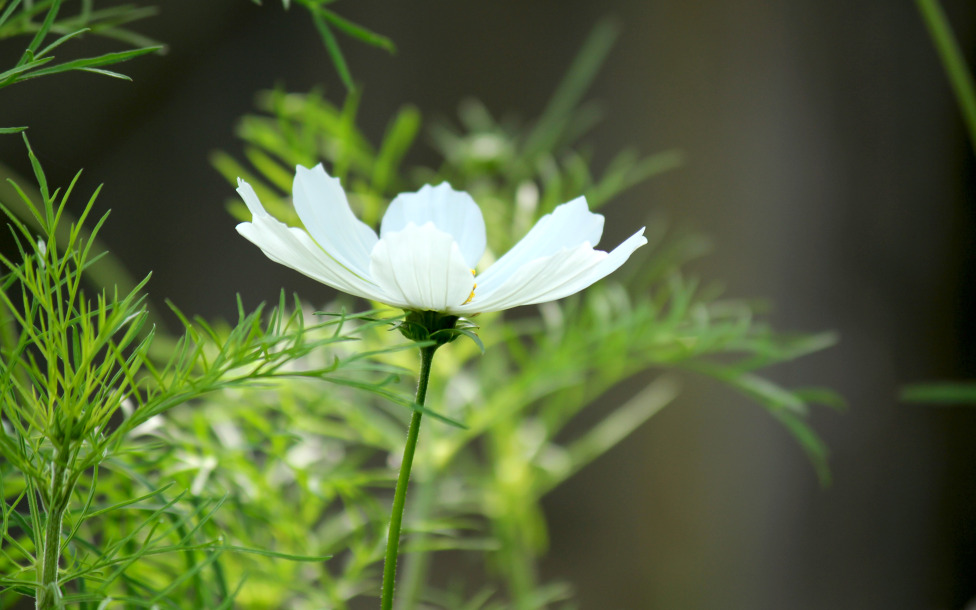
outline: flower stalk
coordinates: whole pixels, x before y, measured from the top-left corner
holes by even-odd
[[[430,562],[430,553],[413,553],[407,558],[400,581],[400,593],[395,606],[396,610],[414,610],[417,606],[426,577]],[[436,485],[428,472],[428,479],[415,482],[416,488],[412,497],[411,514],[415,520],[423,521],[428,517],[433,507],[435,497]],[[417,539],[421,544],[428,534],[418,533]]]
[[[399,541],[407,489],[421,423],[422,415],[421,411],[414,411],[412,415],[393,501],[384,566],[381,600],[381,610],[392,610],[393,606],[396,570],[398,557]],[[439,344],[420,347],[421,363],[416,400],[417,405],[424,405],[430,375],[433,356]]]

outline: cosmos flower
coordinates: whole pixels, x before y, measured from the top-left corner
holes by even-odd
[[[430,311],[459,316],[494,311],[555,300],[577,293],[619,268],[637,248],[646,243],[643,228],[608,253],[594,248],[602,236],[604,216],[590,212],[584,197],[576,198],[542,217],[513,248],[479,274],[475,271],[486,247],[485,225],[480,209],[468,193],[453,190],[447,183],[396,196],[382,219],[379,235],[354,216],[338,179],[329,177],[320,163],[311,169],[298,165],[293,185],[293,204],[305,228],[288,227],[267,213],[250,185],[240,179],[238,190],[254,218],[238,225],[236,231],[260,248],[270,259],[341,291],[411,311]]]

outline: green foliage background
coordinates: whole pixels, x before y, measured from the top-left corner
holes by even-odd
[[[152,328],[141,282],[120,291],[117,276],[89,275],[101,222],[88,219],[95,195],[76,221],[64,212],[73,188],[51,190],[38,160],[32,156],[37,189],[22,184],[3,206],[21,257],[3,260],[0,348],[2,545],[0,549],[0,607],[37,596],[39,607],[347,608],[376,595],[392,485],[409,412],[415,356],[393,326],[399,314],[373,304],[364,314],[350,301],[328,304],[326,315],[283,295],[275,309],[249,312],[241,305],[234,324],[180,316],[184,330],[174,337]],[[772,331],[746,302],[723,299],[718,291],[682,273],[681,265],[702,252],[700,240],[668,238],[651,222],[651,247],[641,249],[622,272],[575,297],[518,312],[477,316],[486,353],[469,340],[452,343],[437,358],[427,405],[442,421],[429,420],[422,434],[408,510],[398,606],[455,609],[573,607],[571,584],[541,581],[536,565],[549,545],[542,498],[670,403],[688,375],[708,375],[755,399],[797,439],[823,482],[829,480],[825,447],[804,420],[812,405],[842,406],[840,398],[825,388],[784,388],[764,377],[764,368],[832,345],[833,335],[785,335]],[[596,177],[580,142],[599,118],[582,100],[616,36],[613,26],[601,22],[586,43],[541,116],[517,125],[497,122],[477,101],[463,104],[456,124],[423,125],[420,110],[404,105],[375,146],[357,127],[358,91],[337,106],[319,93],[263,92],[256,111],[239,122],[244,154],[214,153],[213,164],[233,184],[239,175],[250,182],[271,212],[294,225],[297,221],[288,201],[294,165],[322,162],[342,181],[360,218],[375,226],[393,194],[445,179],[472,194],[485,213],[491,255],[498,256],[554,206],[585,192],[592,208],[608,204],[620,192],[682,162],[674,150],[647,157],[624,150]],[[76,16],[62,18],[61,2],[6,3],[0,36],[33,33],[22,59],[5,74],[5,84],[71,69],[95,70],[157,49],[122,27],[146,12],[134,6],[103,13],[83,1]],[[89,28],[139,48],[45,68],[54,49]],[[344,81],[352,83],[331,33],[334,28],[384,48],[388,41],[339,17],[321,2],[304,1]],[[586,432],[570,437],[566,427],[617,384],[636,378],[644,388],[617,405],[602,405]],[[437,167],[408,166],[410,148],[425,128],[442,159]],[[430,566],[444,553],[467,568],[435,579]],[[230,212],[244,219],[243,205],[233,201]]]

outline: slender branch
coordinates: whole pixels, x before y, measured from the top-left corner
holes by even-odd
[[[421,411],[414,411],[408,431],[406,444],[396,487],[391,516],[384,566],[381,602],[381,610],[392,610],[394,597],[395,579],[401,527],[409,478],[419,433],[422,415]],[[421,347],[421,366],[416,401],[418,405],[424,405],[433,355],[438,345]]]
[[[53,473],[48,501],[47,520],[44,537],[44,544],[36,602],[36,610],[47,610],[61,607],[59,578],[59,565],[61,550],[61,536],[64,515],[70,495],[70,489],[66,488],[66,472],[67,466],[63,457],[63,449],[55,452]]]
[[[967,66],[962,52],[954,36],[947,18],[937,0],[916,0],[917,7],[920,12],[939,55],[955,95],[966,125],[971,145],[976,149],[976,85],[974,85],[973,77]]]
[[[537,607],[537,603],[532,599],[537,585],[536,568],[531,550],[527,548],[526,542],[515,517],[507,516],[496,524],[495,532],[501,543],[502,553],[501,566],[511,598],[514,610],[531,610]]]

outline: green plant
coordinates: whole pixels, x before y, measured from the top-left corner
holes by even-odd
[[[395,330],[401,316],[372,307],[359,314],[349,300],[330,303],[318,314],[297,300],[251,311],[238,302],[236,322],[226,324],[188,317],[172,307],[184,330],[174,337],[149,323],[143,280],[121,290],[120,260],[109,274],[93,263],[111,261],[98,247],[94,194],[76,222],[64,213],[74,186],[53,192],[31,151],[38,194],[16,185],[1,201],[20,256],[2,259],[0,310],[0,607],[14,606],[34,596],[38,608],[351,608],[379,590],[389,503],[407,420],[419,409],[432,416],[417,451],[405,529],[397,608],[481,609],[571,607],[570,584],[542,581],[536,568],[549,543],[541,498],[616,445],[675,398],[686,375],[708,375],[753,398],[798,439],[822,480],[827,481],[826,448],[805,420],[812,404],[842,404],[828,389],[786,389],[766,377],[766,367],[825,348],[836,339],[830,334],[792,336],[773,332],[746,302],[727,299],[680,271],[683,264],[704,250],[698,239],[669,239],[651,222],[651,247],[640,250],[628,273],[605,280],[582,295],[509,314],[478,315],[480,342],[457,340],[440,348],[423,408],[410,397],[416,354]],[[272,214],[296,222],[287,199],[294,167],[325,161],[342,180],[360,217],[375,226],[392,194],[442,179],[470,192],[484,211],[493,254],[504,251],[542,215],[583,192],[595,208],[682,160],[674,150],[647,157],[625,150],[595,176],[581,140],[600,115],[583,97],[617,34],[611,24],[600,23],[541,116],[529,123],[496,121],[478,101],[462,103],[457,126],[442,120],[425,131],[442,160],[437,167],[409,166],[409,153],[421,131],[421,112],[407,105],[394,117],[381,144],[373,146],[357,126],[358,91],[336,107],[319,94],[263,93],[258,100],[261,112],[241,119],[246,163],[219,152],[213,162],[230,181],[246,177]],[[35,28],[31,61],[51,56],[42,38],[85,26],[58,18],[61,1],[1,4],[0,34],[17,22]],[[337,67],[345,64],[327,37],[344,22],[317,0],[295,0],[313,14]],[[432,584],[433,563],[446,551],[474,566],[474,578],[455,571]],[[139,11],[128,6],[113,18],[83,9],[83,24],[124,25]],[[644,386],[618,403],[598,405],[610,388],[629,380]],[[570,424],[586,413],[595,423],[572,437]],[[35,63],[13,75],[41,75]],[[231,212],[246,220],[244,207],[234,202]],[[100,69],[91,63],[64,69]]]
[[[290,314],[283,299],[276,310],[247,313],[239,302],[239,318],[233,326],[216,326],[178,314],[186,329],[181,338],[161,337],[148,326],[143,289],[148,277],[126,294],[104,287],[91,296],[85,290],[86,271],[100,258],[90,247],[107,215],[96,222],[88,239],[82,240],[81,225],[90,218],[98,191],[90,198],[77,222],[70,225],[67,242],[61,247],[55,237],[77,178],[63,191],[49,189],[42,168],[28,148],[42,199],[36,203],[14,185],[41,231],[39,237],[3,205],[21,260],[0,258],[0,404],[3,433],[0,437],[2,516],[0,563],[2,600],[21,595],[37,597],[37,608],[60,608],[66,604],[97,605],[111,598],[134,606],[175,605],[188,594],[204,607],[230,604],[233,597],[220,573],[209,588],[201,576],[225,552],[247,552],[303,561],[320,561],[324,558],[227,543],[209,524],[224,498],[206,496],[195,486],[171,492],[172,481],[160,480],[159,457],[130,441],[171,409],[217,391],[294,376],[332,382],[393,396],[387,387],[398,370],[365,359],[370,353],[349,354],[297,369],[290,364],[313,353],[320,357],[382,321],[340,314],[307,328],[297,299]],[[401,348],[389,345],[376,353],[391,353]]]
[[[128,80],[127,76],[106,68],[139,56],[161,50],[162,46],[128,28],[126,25],[156,13],[152,7],[138,7],[127,5],[96,9],[93,0],[79,0],[77,14],[65,17],[61,7],[72,3],[68,0],[1,0],[0,5],[0,40],[22,35],[30,35],[30,41],[18,60],[11,68],[0,72],[0,89],[35,78],[73,71],[83,71]],[[69,41],[80,38],[89,33],[118,41],[133,47],[129,50],[119,51],[56,63],[54,51]],[[0,134],[23,131],[27,127],[1,127]],[[54,35],[54,41],[48,41]]]

